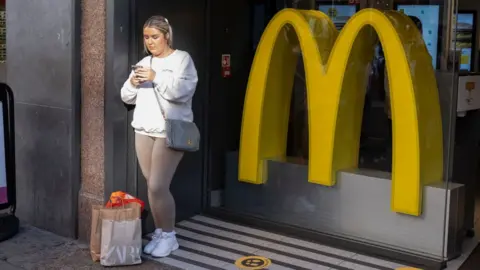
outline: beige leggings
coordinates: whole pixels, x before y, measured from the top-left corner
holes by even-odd
[[[183,152],[175,151],[166,147],[164,138],[157,138],[135,133],[135,144],[138,161],[142,172],[147,181],[148,191],[148,198],[152,214],[156,228],[160,228],[166,232],[170,232],[174,229],[175,219],[175,202],[170,190],[170,185],[178,165],[183,156]]]

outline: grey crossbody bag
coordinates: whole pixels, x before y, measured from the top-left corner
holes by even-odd
[[[158,96],[162,94],[160,94],[155,93],[155,95],[163,117],[165,122],[166,146],[174,150],[188,152],[194,152],[199,150],[200,146],[200,133],[196,124],[193,122],[176,119],[169,119],[162,108],[161,103]],[[150,62],[150,66],[152,69],[152,62],[153,58],[151,56]],[[173,103],[181,104],[183,103],[170,101],[166,101]],[[153,90],[155,91],[155,85],[152,81]]]

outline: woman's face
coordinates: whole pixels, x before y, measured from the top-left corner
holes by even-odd
[[[157,56],[162,55],[168,46],[168,43],[166,38],[164,34],[156,28],[147,27],[143,29],[144,38],[144,42],[146,46],[149,51],[153,56]]]

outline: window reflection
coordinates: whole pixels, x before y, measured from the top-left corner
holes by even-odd
[[[391,158],[392,140],[391,121],[389,115],[389,105],[385,67],[385,60],[380,43],[376,47],[374,57],[370,64],[367,83],[362,125],[360,148],[359,166],[378,170],[391,171]],[[308,160],[309,143],[308,132],[308,110],[304,68],[301,49],[297,46],[298,42],[292,30],[287,35],[290,41],[296,45],[294,52],[298,55],[298,59],[291,99],[289,124],[287,148],[287,154],[294,163],[306,164]],[[350,5],[335,2],[302,0],[294,0],[290,2],[292,8],[305,9],[318,9],[330,16],[339,31],[351,16],[360,9],[360,5]],[[377,34],[372,30],[372,36]]]

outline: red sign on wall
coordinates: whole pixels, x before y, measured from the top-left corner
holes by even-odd
[[[221,62],[222,70],[222,77],[227,78],[231,76],[231,55],[229,54],[222,54],[222,64]]]

